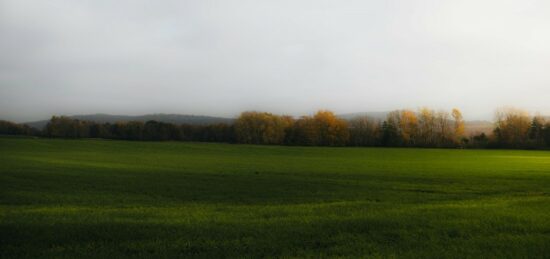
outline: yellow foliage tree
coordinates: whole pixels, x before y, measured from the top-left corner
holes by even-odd
[[[286,131],[292,124],[292,118],[287,116],[279,116],[263,112],[243,112],[235,122],[235,134],[239,143],[256,144],[283,144],[284,142]]]
[[[461,139],[465,134],[465,125],[462,114],[459,109],[455,108],[454,107],[451,114],[454,120],[454,134],[457,139]]]
[[[401,135],[403,140],[406,145],[414,145],[414,141],[417,134],[418,126],[418,119],[415,113],[415,112],[408,110],[402,110],[400,113],[399,124]]]
[[[318,144],[326,146],[341,146],[346,144],[349,139],[349,132],[347,123],[345,120],[337,118],[332,112],[325,110],[321,110],[316,113],[313,118],[318,132]]]
[[[531,120],[528,112],[516,108],[508,107],[497,109],[495,114],[496,120],[496,127],[494,131],[494,136],[499,144],[504,146],[511,147],[520,147],[524,146],[528,139],[529,132],[531,125]]]

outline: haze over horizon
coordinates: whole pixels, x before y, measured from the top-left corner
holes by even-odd
[[[0,0],[0,118],[20,122],[44,119],[54,114],[74,115],[99,113],[133,115],[160,113],[233,117],[243,110],[256,110],[295,115],[310,114],[318,109],[329,109],[339,114],[425,107],[449,110],[454,107],[461,109],[467,120],[491,119],[495,108],[510,105],[550,115],[550,15],[550,1],[445,1],[431,0],[419,2],[402,0],[384,1],[200,1],[46,1]]]

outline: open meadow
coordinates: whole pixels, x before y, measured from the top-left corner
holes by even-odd
[[[173,142],[144,142],[93,140],[65,140],[0,137],[0,257],[112,258],[239,257],[381,257],[459,258],[478,257],[495,258],[517,257],[550,258],[550,151],[427,149],[290,147]]]

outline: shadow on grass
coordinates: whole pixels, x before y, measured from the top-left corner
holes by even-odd
[[[0,224],[1,237],[0,248],[2,258],[42,258],[46,257],[83,258],[187,258],[192,257],[213,258],[236,257],[308,257],[331,256],[429,257],[436,258],[455,257],[459,254],[466,256],[481,257],[489,255],[499,257],[533,257],[542,256],[550,251],[545,244],[549,239],[530,235],[499,233],[475,233],[474,229],[459,229],[451,225],[443,227],[418,220],[402,218],[318,219],[310,221],[288,221],[284,220],[259,222],[203,222],[199,224],[166,224],[144,223],[56,223],[52,224],[38,223]]]

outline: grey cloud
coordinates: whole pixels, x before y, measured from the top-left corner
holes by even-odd
[[[547,71],[550,64],[550,5],[544,1],[442,1],[438,0],[418,1],[397,0],[389,1],[111,1],[48,1],[0,0],[0,118],[20,121],[44,118],[54,114],[112,113],[137,114],[158,112],[233,116],[242,110],[253,109],[300,115],[325,107],[341,113],[428,106],[445,109],[460,107],[469,119],[486,118],[497,106],[514,105],[542,112],[550,111],[550,75]]]

